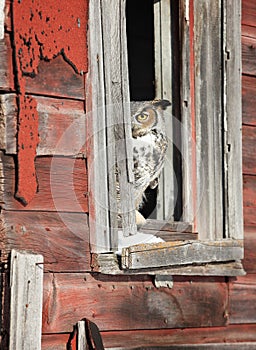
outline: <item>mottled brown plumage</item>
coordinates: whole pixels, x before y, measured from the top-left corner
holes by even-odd
[[[147,187],[155,188],[158,184],[158,178],[163,168],[168,145],[168,141],[165,130],[165,124],[163,116],[163,112],[171,103],[167,100],[156,100],[149,103],[144,103],[132,117],[133,156],[134,164],[135,188],[135,193],[136,209],[138,211],[143,203],[143,194]],[[137,211],[137,221],[141,219],[143,222],[143,218]]]

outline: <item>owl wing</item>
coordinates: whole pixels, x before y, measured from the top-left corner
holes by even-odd
[[[145,190],[148,186],[152,186],[156,187],[158,183],[158,177],[163,167],[164,163],[165,156],[167,148],[167,140],[154,134],[148,134],[134,140],[133,145],[134,166],[135,184],[135,197],[140,196]]]

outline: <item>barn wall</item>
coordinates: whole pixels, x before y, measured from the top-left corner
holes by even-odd
[[[23,75],[17,71],[17,43],[14,36],[15,22],[11,21],[11,1],[6,1],[5,37],[0,42],[0,89],[2,93],[0,106],[1,164],[2,170],[1,185],[1,238],[2,262],[6,262],[11,248],[25,249],[44,254],[45,264],[42,349],[64,350],[77,321],[87,317],[99,326],[106,347],[134,348],[141,346],[166,346],[188,344],[218,344],[220,350],[222,343],[256,343],[256,263],[256,217],[255,213],[256,183],[256,162],[255,153],[256,131],[256,6],[253,0],[243,0],[242,35],[243,59],[243,157],[244,191],[245,252],[244,266],[248,276],[233,279],[193,277],[175,277],[173,289],[155,288],[151,276],[113,277],[88,273],[90,267],[88,217],[86,151],[83,141],[86,109],[84,91],[86,75],[82,75],[76,67],[77,63],[73,56],[67,57],[54,41],[57,37],[56,32],[51,33],[53,39],[47,49],[58,50],[52,55],[43,53],[36,66],[32,65],[35,73]],[[38,191],[32,194],[26,206],[13,197],[17,191],[17,180],[21,175],[19,169],[25,166],[16,153],[17,127],[20,106],[18,97],[31,96],[37,107],[39,138],[36,160],[32,159],[36,171]],[[8,278],[5,282],[4,308],[5,312],[2,344],[6,344],[8,337]],[[43,11],[45,22],[52,13],[50,9],[52,2],[48,0]],[[19,23],[24,32],[30,28],[29,24]],[[61,17],[54,31],[64,25]],[[73,0],[69,11],[78,4]],[[21,91],[18,83],[20,79],[24,87]],[[31,6],[36,11],[36,0]],[[58,13],[59,2],[54,2]],[[86,59],[86,50],[81,54]],[[72,24],[73,30],[80,28]],[[75,47],[70,51],[77,52]]]

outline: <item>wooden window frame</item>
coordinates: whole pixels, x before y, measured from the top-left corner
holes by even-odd
[[[182,138],[182,153],[184,158],[183,177],[183,221],[193,223],[193,229],[185,235],[180,222],[172,225],[173,241],[154,244],[141,244],[123,249],[121,265],[114,253],[117,246],[118,234],[115,166],[117,162],[120,182],[120,207],[126,212],[122,217],[122,227],[124,235],[136,234],[134,201],[133,196],[133,181],[132,160],[127,156],[132,154],[126,34],[125,11],[125,0],[91,0],[89,7],[89,72],[87,76],[86,106],[87,110],[87,132],[90,240],[93,270],[108,273],[158,273],[215,275],[240,275],[245,273],[241,264],[243,256],[242,174],[241,111],[241,51],[240,34],[241,0],[220,0],[209,4],[202,0],[180,0],[181,60],[181,115],[185,133]],[[190,239],[198,232],[198,240]]]

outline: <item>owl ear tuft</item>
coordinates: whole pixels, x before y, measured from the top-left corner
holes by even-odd
[[[157,108],[161,108],[159,109],[165,110],[169,105],[170,107],[171,103],[169,100],[163,99],[161,100],[156,100],[152,101],[152,104]]]

